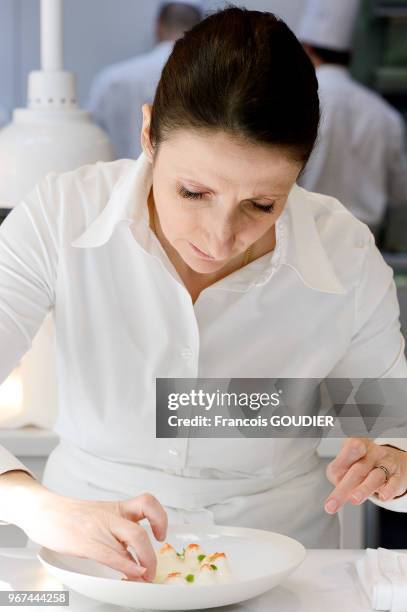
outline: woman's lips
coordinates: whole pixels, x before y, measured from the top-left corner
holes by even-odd
[[[202,251],[192,243],[190,242],[189,242],[195,253],[199,256],[204,259],[210,260],[214,260],[214,258],[206,253]]]

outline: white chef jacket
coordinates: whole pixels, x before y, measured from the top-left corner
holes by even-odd
[[[334,198],[310,192],[294,184],[276,226],[276,248],[203,290],[194,304],[184,284],[149,225],[147,198],[152,182],[151,166],[143,152],[138,159],[101,162],[62,174],[50,173],[8,216],[0,228],[0,381],[4,380],[28,348],[46,313],[51,310],[56,329],[59,414],[54,428],[62,440],[48,459],[42,483],[59,493],[89,499],[129,498],[147,490],[156,496],[174,520],[248,526],[278,531],[296,537],[309,547],[335,547],[339,546],[338,516],[326,514],[322,504],[332,487],[326,478],[324,465],[316,453],[318,439],[241,439],[155,438],[155,377],[170,377],[405,377],[407,370],[393,273],[376,248],[371,231]],[[0,473],[26,467],[4,449],[0,449]]]
[[[117,158],[137,158],[141,151],[140,137],[142,125],[142,112],[141,108],[144,103],[152,103],[161,72],[172,50],[174,41],[163,41],[155,46],[152,50],[129,60],[107,67],[99,73],[92,83],[87,106],[95,122],[107,132]]]
[[[316,69],[321,105],[321,120],[317,143],[298,184],[308,190],[331,195],[337,198],[358,218],[372,228],[378,229],[384,217],[386,206],[390,203],[407,205],[407,160],[404,123],[400,114],[377,94],[351,78],[349,71],[345,67],[328,64],[323,64]]]

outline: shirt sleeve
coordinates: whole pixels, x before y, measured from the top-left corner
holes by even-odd
[[[0,475],[13,470],[21,470],[26,472],[32,476],[35,480],[35,474],[29,469],[10,452],[2,446],[0,446]]]
[[[388,198],[390,203],[395,204],[407,205],[407,161],[406,140],[405,127],[404,122],[401,116],[395,114],[392,128],[389,132],[389,149],[387,157],[388,163]]]
[[[343,357],[333,368],[327,377],[342,378],[371,378],[398,377],[402,378],[407,376],[407,362],[404,354],[405,340],[401,331],[400,318],[400,311],[393,271],[391,267],[386,263],[376,245],[373,235],[365,225],[366,232],[368,232],[367,243],[364,247],[365,252],[358,283],[354,291],[354,323],[351,339],[347,350]]]
[[[60,222],[59,201],[55,179],[55,174],[51,173],[44,178],[23,201],[13,208],[0,227],[0,383],[1,385],[22,357],[31,347],[33,339],[40,327],[47,313],[52,309],[55,302],[55,291],[58,262],[59,226]],[[16,469],[22,469],[34,477],[33,473],[8,451],[0,445],[0,474]]]
[[[330,373],[328,377],[373,378],[407,378],[407,361],[405,355],[405,340],[401,332],[400,319],[400,312],[393,272],[391,267],[387,265],[375,244],[373,235],[370,233],[360,280],[355,295],[355,327],[350,345],[346,354]],[[407,451],[407,431],[404,438],[400,438],[400,430],[387,431],[388,436],[375,439],[376,444],[388,444]],[[407,511],[407,496],[385,502],[372,495],[368,499],[379,506],[399,512]]]
[[[11,453],[6,449],[0,445],[0,475],[4,474],[7,472],[15,470],[20,470],[24,471],[30,475],[34,479],[36,479],[34,473],[30,470]],[[0,520],[0,525],[9,525],[10,523],[6,521]]]

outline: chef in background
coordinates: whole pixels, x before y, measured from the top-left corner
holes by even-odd
[[[407,205],[407,158],[405,146],[405,128],[402,116],[379,95],[352,79],[348,69],[352,53],[352,36],[360,2],[356,0],[308,0],[299,29],[298,36],[316,69],[322,113],[318,142],[298,183],[309,190],[337,197],[355,216],[368,225],[376,237],[380,231],[388,203]]]
[[[141,154],[140,136],[142,121],[142,113],[141,108],[143,103],[152,103],[161,72],[171,52],[174,42],[202,19],[202,6],[200,0],[186,0],[182,2],[166,2],[161,4],[156,19],[155,28],[156,46],[150,51],[125,61],[104,68],[96,77],[92,83],[87,106],[95,122],[108,133],[117,158],[136,158]]]

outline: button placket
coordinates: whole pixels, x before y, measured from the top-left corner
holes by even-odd
[[[193,356],[193,352],[191,348],[189,347],[184,347],[180,352],[181,357],[187,360],[191,359]]]
[[[185,314],[185,322],[186,326],[184,338],[184,346],[181,339],[179,347],[179,354],[181,359],[186,363],[181,369],[183,373],[182,377],[195,379],[198,375],[199,365],[200,337],[197,314],[193,306],[188,293],[185,288],[186,298],[186,302],[188,308]],[[169,443],[169,457],[171,457],[171,463],[178,467],[179,475],[182,475],[183,471],[187,464],[187,460],[189,441],[188,437],[184,438],[178,438],[176,442]]]
[[[169,473],[180,473],[184,465],[186,453],[187,439],[177,439],[176,443],[173,441],[169,442],[168,453],[168,461],[166,471]]]
[[[180,467],[179,457],[180,453],[176,447],[172,445],[168,449],[168,460],[164,463],[166,463],[165,471],[169,474],[176,474]],[[174,444],[171,441],[170,444]]]

